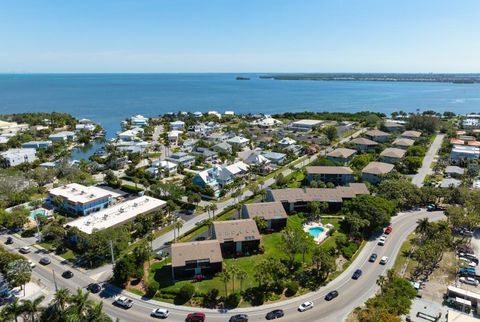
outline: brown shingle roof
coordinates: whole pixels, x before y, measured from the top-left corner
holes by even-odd
[[[380,156],[385,157],[397,158],[401,158],[405,155],[406,151],[406,150],[395,148],[387,148],[381,152],[380,155]]]
[[[392,134],[387,133],[377,129],[373,129],[375,130],[370,130],[365,133],[367,136],[374,137],[390,136]]]
[[[308,166],[307,165],[306,170],[308,174],[342,174],[340,175],[352,174],[353,172],[349,167],[341,166]]]
[[[383,175],[388,173],[392,171],[394,167],[394,165],[388,163],[378,162],[377,162],[373,161],[375,162],[370,162],[362,171],[362,173],[367,173],[377,175]]]
[[[242,212],[245,211],[249,218],[259,217],[268,220],[276,219],[287,218],[287,214],[281,202],[265,202],[261,203],[257,203],[247,204],[243,205],[243,209]]]
[[[231,240],[235,242],[242,241],[259,240],[261,237],[257,227],[256,222],[252,219],[240,219],[242,220],[237,220],[219,221],[213,222],[213,227],[215,234],[215,238],[221,243]]]
[[[290,202],[304,201],[305,202],[317,201],[328,202],[343,202],[344,199],[350,199],[362,194],[369,194],[369,190],[364,183],[352,183],[348,186],[340,186],[333,188],[291,188],[271,190],[269,192],[273,200],[283,202],[283,201]]]
[[[357,150],[345,148],[338,148],[328,153],[327,156],[337,158],[348,158],[357,152],[355,151]]]
[[[406,138],[396,138],[398,139],[394,140],[392,144],[394,145],[403,146],[412,146],[415,142],[416,141]]]
[[[365,138],[356,138],[350,141],[350,142],[354,144],[365,145],[369,145],[373,146],[374,145],[378,145],[378,143],[369,139]]]
[[[180,267],[185,266],[186,261],[209,259],[210,263],[219,262],[223,261],[219,240],[207,240],[205,241],[200,241],[181,243],[175,243],[171,245],[172,267]]]
[[[387,128],[404,128],[404,126],[405,125],[401,124],[394,122],[385,122],[384,125]]]
[[[411,131],[404,131],[401,135],[401,136],[406,137],[412,137],[416,138],[420,137],[422,133],[418,131],[414,131],[410,130]]]

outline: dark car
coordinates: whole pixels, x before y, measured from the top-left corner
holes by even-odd
[[[362,275],[362,271],[361,269],[357,269],[352,276],[352,279],[356,280]]]
[[[101,285],[100,285],[96,283],[91,283],[87,286],[87,290],[91,292],[92,293],[96,293],[100,292],[102,288]]]
[[[40,259],[39,263],[43,265],[49,265],[51,262],[49,258],[48,257],[44,257]]]
[[[267,320],[271,320],[283,317],[284,315],[284,311],[280,309],[276,309],[278,310],[274,310],[268,313],[267,312],[266,318]]]
[[[229,320],[229,322],[248,322],[248,315],[244,314],[239,314],[232,316]]]
[[[13,238],[12,237],[8,237],[5,243],[8,244],[13,244],[14,242]]]
[[[370,262],[375,262],[377,258],[377,254],[375,253],[374,253],[370,256],[369,261]]]
[[[74,275],[72,271],[68,270],[66,272],[65,270],[62,274],[62,277],[68,279],[72,278]]]
[[[196,313],[192,313],[188,314],[186,319],[185,322],[204,322],[205,320],[205,314],[201,312],[194,312]]]
[[[330,292],[325,296],[325,300],[330,301],[335,298],[339,295],[338,291],[335,290]]]

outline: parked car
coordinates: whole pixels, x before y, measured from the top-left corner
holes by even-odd
[[[19,250],[20,253],[25,254],[30,253],[31,251],[30,247],[26,246],[22,247]]]
[[[428,204],[430,205],[427,205],[427,211],[435,211],[436,209],[436,205],[432,204]]]
[[[266,318],[267,320],[271,320],[283,317],[284,315],[284,311],[280,309],[277,309],[267,313]]]
[[[476,286],[479,285],[479,281],[476,279],[472,277],[460,277],[459,280],[461,282],[467,284]]]
[[[100,284],[95,283],[91,283],[87,286],[87,290],[91,292],[92,293],[98,293],[100,292],[102,288]]]
[[[393,229],[392,226],[388,226],[385,230],[384,233],[387,235],[391,233]]]
[[[309,301],[303,303],[298,307],[298,311],[303,312],[313,308],[313,303]]]
[[[42,257],[39,262],[40,264],[44,265],[48,265],[52,262],[51,261],[48,257]]]
[[[372,263],[376,261],[377,257],[377,255],[378,254],[374,253],[370,256],[369,261],[369,262],[373,262]]]
[[[388,261],[389,257],[387,256],[383,256],[380,261],[380,264],[385,265]]]
[[[229,322],[248,322],[248,315],[244,314],[238,314],[231,317],[230,316]]]
[[[471,267],[464,267],[459,269],[459,273],[461,273],[466,272],[475,274],[476,273],[476,269]]]
[[[194,312],[196,313],[192,313],[188,314],[186,319],[185,322],[204,322],[205,320],[205,314],[201,312]]]
[[[66,272],[65,270],[62,274],[62,277],[68,279],[72,278],[74,275],[72,271],[68,270]]]
[[[151,315],[152,317],[163,318],[167,318],[169,315],[169,311],[166,309],[158,308],[153,310],[152,309]]]
[[[14,242],[13,238],[10,236],[9,236],[6,241],[5,244],[9,245],[7,244],[13,244]]]
[[[378,245],[382,246],[384,245],[386,241],[386,237],[384,236],[380,237],[380,238],[378,242]]]
[[[356,269],[352,276],[352,280],[353,279],[357,280],[362,274],[362,270],[361,269],[357,269],[357,271]]]
[[[133,305],[133,300],[124,296],[117,296],[114,301],[114,304],[121,307],[125,309],[128,309],[132,307]]]
[[[325,300],[330,301],[335,298],[339,295],[338,291],[335,290],[330,292],[325,296]]]

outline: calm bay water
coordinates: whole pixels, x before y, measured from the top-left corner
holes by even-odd
[[[328,111],[351,112],[367,110],[382,112],[387,114],[400,109],[410,111],[431,109],[442,112],[447,110],[462,114],[480,111],[480,84],[419,83],[340,81],[283,81],[267,79],[260,79],[254,74],[244,75],[252,78],[248,81],[239,81],[234,78],[240,74],[28,74],[1,74],[0,79],[0,114],[25,112],[56,111],[68,112],[79,118],[88,118],[100,123],[106,128],[108,137],[113,137],[120,128],[118,123],[133,114],[141,114],[150,117],[169,112],[186,111],[233,110],[237,113],[265,113],[269,114],[299,111]]]

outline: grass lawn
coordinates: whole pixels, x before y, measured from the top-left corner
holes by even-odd
[[[71,260],[73,261],[76,257],[76,255],[72,250],[68,249],[63,253],[57,255],[67,260]],[[47,250],[49,250],[55,248],[53,245],[52,241],[45,241],[41,243],[36,244]]]
[[[401,274],[404,269],[404,273],[403,276],[409,276],[411,272],[415,269],[416,263],[411,257],[408,263],[408,267],[406,269],[404,268],[407,262],[408,256],[408,251],[411,249],[412,245],[412,241],[415,237],[415,233],[413,231],[407,238],[403,243],[397,256],[395,260],[394,268],[395,272],[396,272],[401,275]]]

